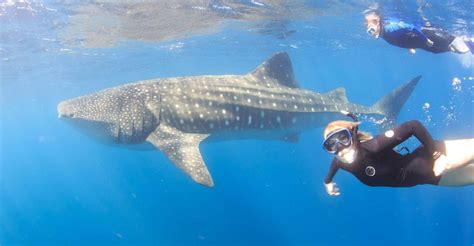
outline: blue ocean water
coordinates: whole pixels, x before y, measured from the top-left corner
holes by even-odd
[[[335,179],[341,189],[341,197],[331,197],[326,194],[322,183],[332,157],[321,149],[321,128],[302,133],[298,143],[254,140],[202,144],[201,151],[215,182],[214,189],[198,185],[176,167],[159,151],[141,151],[100,144],[58,119],[56,105],[63,100],[134,81],[154,78],[199,75],[246,74],[276,52],[287,51],[292,60],[295,76],[302,87],[323,93],[344,86],[351,102],[370,105],[396,87],[418,75],[424,76],[399,116],[399,122],[416,118],[426,125],[436,139],[474,138],[474,76],[472,55],[434,54],[419,50],[415,55],[380,40],[371,39],[365,32],[362,11],[374,2],[363,1],[306,3],[306,8],[318,10],[314,16],[269,23],[263,30],[248,26],[249,21],[226,23],[217,30],[162,40],[145,40],[122,37],[113,45],[98,47],[70,45],[62,38],[75,13],[75,5],[69,2],[1,1],[0,74],[0,245],[70,244],[89,245],[121,244],[194,245],[474,245],[474,186],[451,188],[424,185],[411,188],[374,188],[363,185],[349,173],[339,172]],[[433,23],[459,34],[472,34],[474,30],[473,3],[466,1],[425,2],[425,13]],[[383,1],[386,11],[409,20],[417,19],[419,6],[411,1]],[[377,129],[371,123],[360,126],[375,133]],[[417,142],[411,141],[408,147],[415,147]],[[256,1],[239,1],[249,5]]]

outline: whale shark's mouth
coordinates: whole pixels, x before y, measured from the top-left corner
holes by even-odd
[[[75,114],[73,113],[58,113],[58,118],[64,118],[62,119],[70,118],[74,118]]]
[[[60,113],[60,118],[64,121],[71,125],[85,135],[90,137],[103,143],[109,144],[114,143],[118,143],[118,139],[117,135],[113,129],[113,124],[105,122],[100,121],[88,120],[66,116],[63,117]]]
[[[64,102],[60,102],[57,107],[58,117],[59,118],[72,118],[74,117],[74,113],[72,112],[68,112],[66,105],[66,104],[65,100]]]

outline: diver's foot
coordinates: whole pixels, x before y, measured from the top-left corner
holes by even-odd
[[[450,50],[457,53],[461,53],[461,54],[469,52],[470,50],[469,46],[467,44],[468,42],[472,42],[473,41],[469,39],[471,38],[465,37],[456,37],[449,46]]]

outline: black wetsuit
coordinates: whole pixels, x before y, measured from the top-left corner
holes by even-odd
[[[333,159],[330,169],[324,183],[330,183],[339,168],[343,169],[351,173],[366,185],[373,186],[408,187],[420,184],[429,184],[438,185],[441,176],[435,176],[433,172],[433,152],[438,151],[445,153],[444,143],[434,141],[430,134],[422,124],[418,121],[410,121],[392,128],[393,136],[390,137],[390,133],[379,135],[369,140],[363,142],[359,142],[358,153],[355,161],[351,164],[347,164],[340,161],[336,158]],[[392,149],[412,136],[414,136],[423,144],[410,154],[402,155]]]
[[[396,46],[404,48],[420,48],[433,53],[439,53],[452,51],[449,46],[456,37],[445,31],[440,28],[423,26],[407,23],[394,18],[390,18],[383,21],[382,20],[383,26],[382,38],[386,40],[389,43]],[[430,47],[427,43],[429,38],[434,44]]]

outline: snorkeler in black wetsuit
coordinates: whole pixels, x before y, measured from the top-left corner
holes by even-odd
[[[367,33],[375,38],[381,37],[389,43],[396,46],[409,49],[410,53],[415,53],[415,49],[422,49],[434,53],[452,52],[461,53],[474,52],[474,38],[472,37],[463,36],[457,37],[440,28],[431,26],[422,25],[418,25],[414,23],[408,23],[394,17],[383,16],[377,11],[374,10],[366,12],[365,16],[367,29]]]
[[[379,135],[369,140],[358,143],[357,159],[351,164],[345,163],[334,157],[329,173],[324,181],[329,184],[339,168],[343,169],[354,174],[361,182],[370,186],[390,186],[394,187],[411,186],[419,184],[438,184],[440,177],[433,174],[433,166],[434,162],[432,156],[436,149],[436,143],[424,127],[417,121],[409,121],[396,127],[392,130],[383,135]],[[412,136],[413,134],[423,145],[412,153],[405,155],[401,155],[392,149]]]
[[[327,191],[330,195],[339,195],[339,189],[332,180],[338,169],[342,169],[351,173],[366,185],[373,186],[404,187],[409,187],[421,184],[456,186],[474,184],[474,139],[459,140],[442,142],[435,141],[423,125],[418,121],[409,121],[397,126],[381,135],[373,137],[357,130],[359,122],[336,121],[330,123],[325,130],[325,139],[323,146],[325,150],[336,155],[332,162],[331,166],[324,183]],[[412,136],[414,136],[423,144],[410,154],[402,155],[392,149]],[[447,158],[456,154],[457,158]],[[449,154],[445,149],[449,146]],[[450,168],[450,172],[445,172]]]

